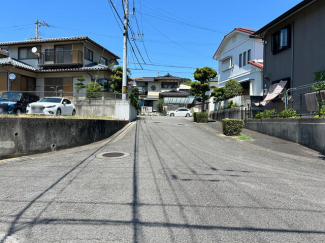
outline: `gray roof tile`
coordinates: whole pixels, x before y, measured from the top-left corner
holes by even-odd
[[[3,65],[12,65],[12,66],[20,68],[25,69],[36,72],[58,72],[75,71],[79,71],[98,70],[111,70],[111,68],[107,66],[100,64],[93,64],[92,66],[88,66],[77,68],[66,68],[46,69],[41,69],[37,67],[32,66],[23,62],[17,60],[10,57],[6,57],[8,58],[0,58],[0,66]]]

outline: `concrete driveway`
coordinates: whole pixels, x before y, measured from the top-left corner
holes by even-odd
[[[219,123],[197,124],[192,122],[193,118],[163,117],[143,117],[120,134],[99,143],[73,149],[12,160],[0,161],[0,242],[164,242],[325,242],[325,158],[314,151],[290,142],[288,151],[282,151],[277,143],[288,142],[278,139],[272,140],[274,149],[267,146],[268,137],[257,133],[253,141],[243,142],[221,135]],[[125,157],[118,159],[106,158],[99,155],[109,152],[128,153]]]

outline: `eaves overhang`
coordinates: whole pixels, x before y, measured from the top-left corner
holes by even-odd
[[[40,39],[34,40],[36,39],[30,40],[18,41],[4,42],[0,43],[0,47],[7,48],[10,46],[19,45],[29,44],[30,45],[35,44],[35,45],[43,43],[51,43],[68,42],[85,41],[101,49],[102,49],[111,55],[116,59],[120,59],[120,57],[116,55],[98,43],[91,39],[87,36],[77,36],[73,37],[66,37],[54,38]]]
[[[218,60],[217,56],[222,47],[225,43],[227,39],[231,37],[236,33],[240,33],[247,34],[248,36],[252,35],[255,31],[256,29],[245,28],[239,27],[237,27],[229,33],[225,35],[217,50],[213,56],[213,59]]]
[[[271,28],[277,24],[283,21],[291,16],[297,12],[308,6],[310,4],[318,0],[304,0],[278,17],[251,35],[252,38],[264,38],[265,33]]]

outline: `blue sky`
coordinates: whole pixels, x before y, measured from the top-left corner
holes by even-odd
[[[151,76],[170,74],[176,76],[193,79],[193,73],[197,67],[209,66],[217,70],[217,62],[212,57],[224,36],[236,27],[260,28],[300,2],[302,0],[207,0],[203,1],[187,0],[130,0],[130,12],[135,7],[134,14],[130,16],[131,27],[135,34],[143,37],[136,37],[132,45],[140,62],[143,69],[142,70],[135,56],[129,49],[128,65],[132,73],[132,77]],[[1,7],[0,36],[0,42],[26,40],[35,37],[35,24],[36,18],[47,23],[52,27],[40,27],[40,38],[48,38],[78,36],[87,36],[99,43],[117,55],[121,57],[120,64],[122,66],[123,48],[123,39],[122,32],[113,14],[109,0],[51,0],[27,0],[0,0]],[[122,18],[123,17],[122,0],[111,0]],[[137,50],[137,46],[144,60],[144,62]]]

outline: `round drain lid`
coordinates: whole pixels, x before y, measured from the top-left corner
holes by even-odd
[[[102,153],[97,155],[98,158],[113,159],[117,159],[124,158],[130,156],[130,154],[128,153],[123,152],[119,152],[113,151],[115,152],[108,152]]]
[[[101,155],[104,157],[109,157],[107,158],[115,157],[119,157],[124,156],[124,153],[113,152],[111,153],[105,153]]]

